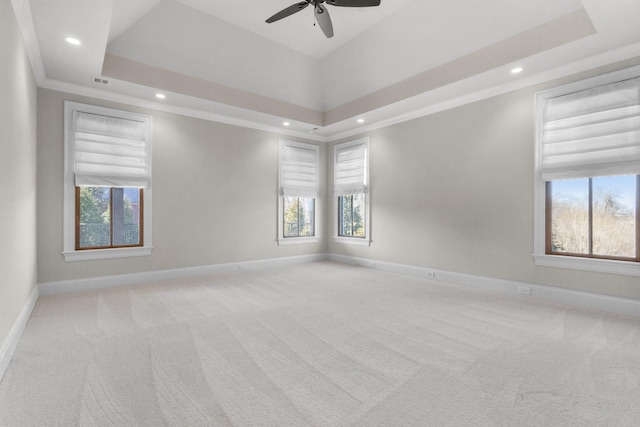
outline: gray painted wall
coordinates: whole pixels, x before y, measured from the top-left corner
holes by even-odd
[[[629,62],[540,86],[520,90],[410,121],[380,129],[370,133],[370,153],[371,247],[364,247],[340,244],[328,239],[328,250],[332,253],[429,268],[553,286],[615,296],[640,299],[640,278],[535,266],[533,258],[534,95],[537,91],[633,64]],[[334,210],[330,208],[329,224],[336,224]],[[333,183],[328,179],[330,195]],[[329,164],[329,177],[334,172]],[[335,226],[330,230],[335,236]]]
[[[5,341],[19,314],[37,284],[36,256],[36,86],[21,34],[10,1],[1,1],[0,7],[0,175],[0,348]]]
[[[277,213],[278,135],[159,111],[121,105],[43,89],[38,91],[38,279],[39,283],[328,252],[443,270],[542,284],[609,295],[640,299],[638,278],[535,266],[532,257],[533,235],[534,93],[538,90],[630,65],[631,61],[536,87],[528,88],[370,132],[372,247],[347,246],[333,243],[335,212],[330,178],[323,183],[321,196],[323,241],[312,245],[277,246]],[[64,99],[151,114],[154,119],[153,171],[154,175],[154,251],[152,257],[65,263],[62,256],[63,103]],[[332,144],[321,145],[322,168],[332,177]]]
[[[123,274],[322,253],[326,252],[326,242],[301,245],[277,246],[278,147],[280,137],[275,134],[157,111],[101,101],[39,88],[38,97],[38,268],[39,283]],[[69,100],[153,115],[153,254],[147,257],[77,262],[65,262],[62,255],[63,135],[63,100]],[[321,168],[325,169],[326,146],[321,145]],[[322,181],[321,194],[325,193],[325,185]]]

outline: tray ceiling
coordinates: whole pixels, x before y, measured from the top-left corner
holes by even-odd
[[[270,25],[264,19],[294,2],[290,0],[93,0],[12,0],[25,38],[40,86],[131,102],[222,121],[321,139],[337,138],[444,106],[597,66],[640,56],[640,2],[633,0],[490,0],[478,1],[446,0],[383,0],[378,8],[344,8],[328,6],[334,25],[335,37],[327,40],[313,21],[313,12],[304,11]],[[81,40],[82,46],[71,46],[63,40],[70,35]],[[94,82],[94,76],[110,80],[109,86]],[[509,72],[517,65],[525,68],[518,76]],[[158,91],[167,95],[162,102],[154,97]],[[289,128],[282,128],[282,121],[290,122]]]

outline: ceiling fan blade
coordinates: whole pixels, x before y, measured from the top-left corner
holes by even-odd
[[[327,9],[322,4],[317,4],[315,8],[315,13],[316,19],[321,29],[327,38],[331,38],[334,34],[333,29],[332,22]]]
[[[267,23],[271,23],[279,20],[289,16],[302,10],[307,7],[311,3],[304,1],[306,2],[300,2],[292,5],[286,8],[275,14],[266,20]]]
[[[333,6],[346,7],[364,7],[379,6],[381,2],[380,0],[326,0],[325,2]]]

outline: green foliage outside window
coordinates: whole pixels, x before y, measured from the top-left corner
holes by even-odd
[[[79,203],[80,207],[79,239],[79,248],[84,248],[118,246],[130,246],[140,244],[139,209],[139,189],[135,188],[129,189],[102,187],[80,187]],[[115,210],[111,205],[113,199],[115,206]]]
[[[365,204],[365,194],[354,194],[356,195],[340,196],[339,199],[339,236],[365,238],[365,222],[363,213]]]
[[[315,213],[315,199],[311,198],[293,197],[288,197],[284,196],[284,237],[310,237],[315,235],[314,221]]]

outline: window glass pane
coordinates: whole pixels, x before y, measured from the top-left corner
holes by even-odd
[[[299,231],[298,216],[298,208],[299,206],[296,197],[290,197],[284,196],[284,237],[293,237],[298,236]]]
[[[339,196],[339,236],[354,237],[365,237],[365,194],[355,194],[357,195]]]
[[[78,225],[79,233],[79,248],[91,248],[121,246],[134,246],[142,244],[140,232],[141,206],[141,190],[137,188],[82,187],[80,187],[80,221]]]
[[[300,236],[315,236],[315,226],[314,221],[315,215],[314,211],[315,207],[315,198],[299,198],[300,207],[299,212],[299,220]]]
[[[616,176],[608,177],[593,178],[593,255],[635,258],[636,254],[636,176]]]
[[[283,202],[284,216],[283,221],[284,231],[283,233],[284,237],[307,237],[315,235],[315,226],[314,222],[315,216],[315,198],[290,197],[285,196]]]
[[[352,203],[352,196],[340,196],[338,200],[339,200],[339,227],[338,236],[352,236],[351,227],[352,224],[350,220],[349,221]]]
[[[113,233],[113,246],[123,246],[140,245],[139,227],[140,221],[140,190],[137,188],[112,188],[112,196],[113,202],[112,211]]]
[[[79,236],[79,248],[100,247],[110,246],[110,220],[109,209],[110,189],[105,187],[80,187],[80,213]]]
[[[581,254],[589,254],[589,179],[580,179],[578,180],[569,180],[553,181],[551,186],[552,196],[552,223],[551,238],[552,252],[561,252]]]

